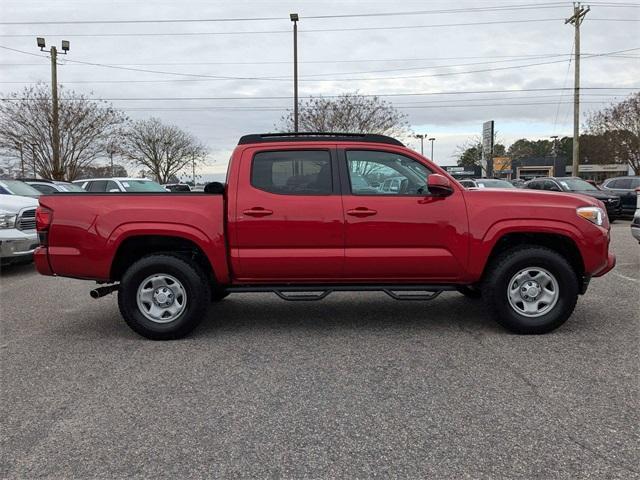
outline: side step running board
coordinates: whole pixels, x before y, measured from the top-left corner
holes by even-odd
[[[231,286],[225,290],[229,293],[267,292],[274,293],[283,300],[290,301],[313,301],[322,300],[335,291],[378,291],[383,292],[395,300],[426,301],[432,300],[439,296],[442,291],[450,291],[456,289],[455,285],[386,285],[365,284],[359,285],[336,284],[326,285],[285,284],[283,285],[253,285]]]

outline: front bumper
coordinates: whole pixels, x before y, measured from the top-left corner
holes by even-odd
[[[631,228],[631,232],[633,237],[640,242],[640,225],[636,226],[637,225],[632,225]]]
[[[34,251],[39,244],[37,233],[35,230],[27,231],[22,231],[15,229],[0,230],[0,259],[3,264],[23,260],[33,255]]]

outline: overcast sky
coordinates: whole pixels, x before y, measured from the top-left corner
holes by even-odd
[[[242,134],[270,131],[292,103],[292,38],[289,12],[299,12],[300,97],[358,91],[364,94],[379,94],[406,113],[413,131],[436,137],[434,157],[439,164],[453,164],[456,146],[481,131],[481,122],[494,119],[501,139],[508,144],[518,138],[545,138],[572,133],[572,92],[553,89],[573,86],[573,64],[568,62],[573,46],[573,28],[563,23],[573,10],[570,2],[543,2],[535,4],[518,0],[456,1],[242,1],[6,0],[0,0],[0,44],[37,55],[35,36],[45,36],[48,46],[64,39],[72,41],[68,60],[123,67],[113,68],[61,61],[58,77],[63,87],[110,100],[133,118],[157,117],[193,133],[209,147],[210,157],[202,173],[223,172],[232,149]],[[622,99],[640,86],[640,5],[627,2],[593,2],[582,28],[582,60],[583,113]],[[26,83],[50,80],[48,59],[0,48],[0,86],[2,94],[21,89]],[[167,20],[177,19],[201,21],[150,23],[94,23],[98,21]],[[14,23],[16,22],[77,22],[65,24]],[[255,19],[239,21],[220,21],[228,19]],[[416,139],[409,146],[419,149]]]

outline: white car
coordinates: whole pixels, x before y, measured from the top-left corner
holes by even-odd
[[[69,182],[53,180],[39,179],[32,180],[28,179],[22,181],[44,194],[67,193],[72,192],[81,193],[85,191],[79,186]]]
[[[18,263],[31,261],[35,249],[39,244],[36,228],[35,214],[38,201],[32,198],[16,195],[0,194],[0,263],[4,265],[12,263]]]
[[[102,178],[78,180],[73,181],[72,183],[78,185],[86,191],[94,193],[110,193],[133,192],[167,192],[167,190],[156,182],[149,179],[141,178],[115,177],[117,178]]]

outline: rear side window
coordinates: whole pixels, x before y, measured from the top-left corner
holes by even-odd
[[[625,179],[619,179],[615,181],[615,187],[611,187],[609,188],[626,189],[631,189],[632,187],[632,180],[631,178],[627,178]]]
[[[330,195],[333,190],[331,159],[328,151],[316,151],[312,150],[298,151],[287,150],[289,151],[279,151],[259,152],[253,157],[251,172],[251,186],[272,193],[288,195]]]
[[[88,182],[87,189],[87,191],[92,192],[105,192],[106,190],[107,181],[99,180],[95,181]]]

